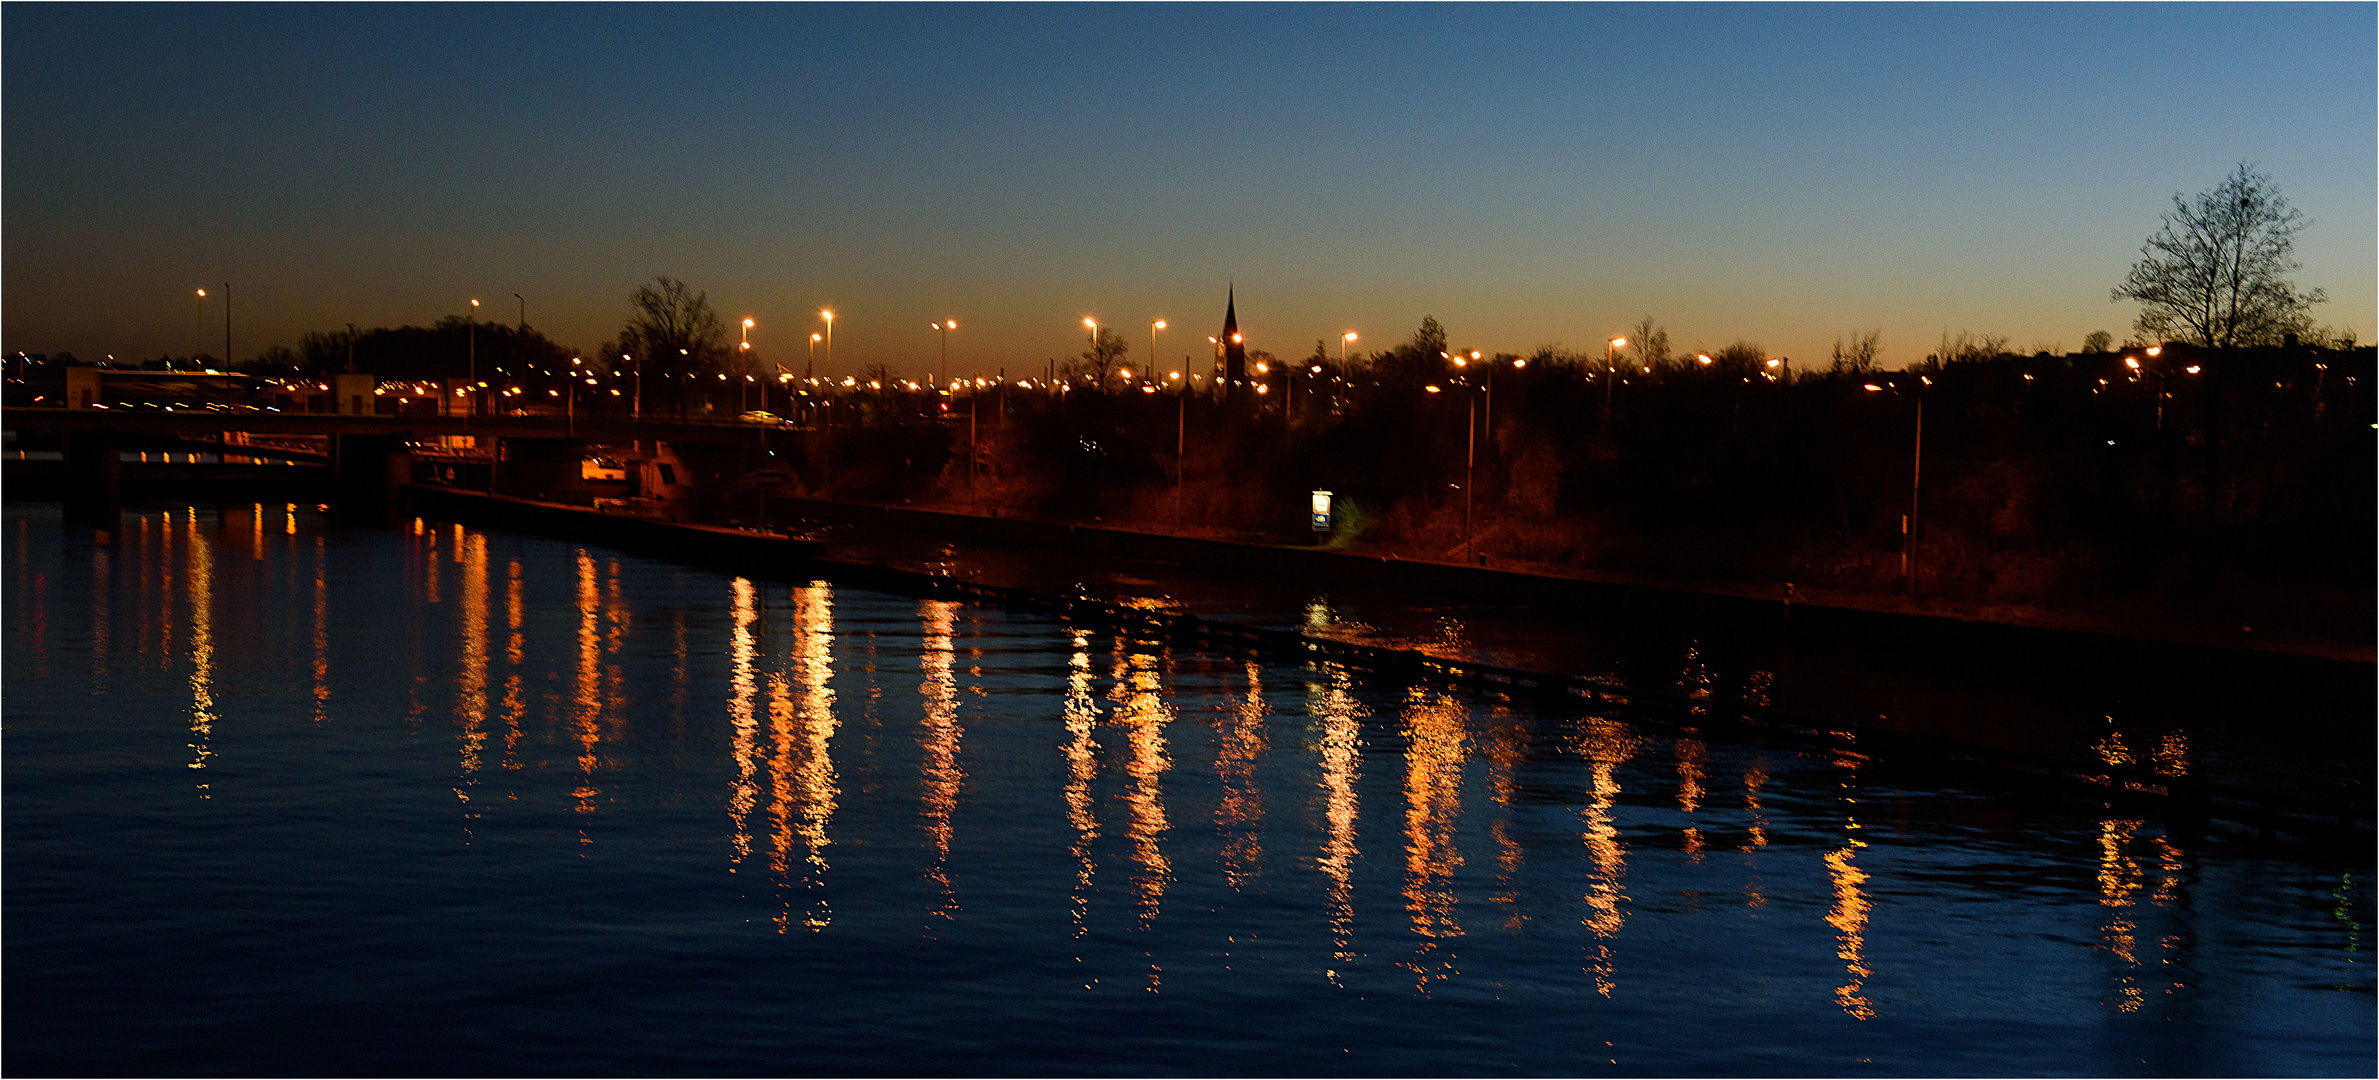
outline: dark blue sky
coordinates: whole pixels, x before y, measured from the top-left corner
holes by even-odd
[[[2258,163],[2317,224],[2300,240],[2301,283],[2330,291],[2319,317],[2370,337],[2379,326],[2379,82],[2373,5],[1659,6],[56,6],[10,3],[0,15],[4,51],[5,347],[147,357],[193,347],[195,287],[231,282],[238,355],[334,326],[429,323],[480,298],[504,322],[525,294],[531,323],[585,350],[617,331],[635,285],[666,273],[706,290],[724,317],[754,316],[766,356],[798,364],[819,307],[835,307],[837,368],[877,362],[920,374],[935,355],[931,319],[957,317],[953,368],[1028,370],[1079,351],[1082,317],[1123,329],[1141,359],[1151,318],[1171,319],[1162,356],[1204,356],[1232,280],[1252,345],[1295,356],[1351,327],[1385,347],[1433,313],[1464,348],[1590,348],[1650,312],[1684,349],[1746,339],[1815,362],[1841,333],[1881,327],[1889,366],[1921,357],[1947,328],[2073,348],[2094,328],[2126,334],[2133,310],[2106,299],[2173,194],[2209,188],[2241,160]],[[219,307],[209,298],[207,351],[222,350]]]

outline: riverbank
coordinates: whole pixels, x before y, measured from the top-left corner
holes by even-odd
[[[1805,621],[1832,622],[1892,635],[1919,625],[1991,636],[1995,629],[2037,632],[2054,639],[2130,641],[2191,650],[2232,651],[2368,665],[2379,662],[2379,640],[2350,641],[2244,626],[2229,630],[2092,613],[2003,605],[1977,606],[1777,584],[1754,587],[1721,583],[1662,580],[1525,565],[1468,566],[1357,546],[1345,548],[1308,547],[969,513],[954,510],[806,499],[771,499],[771,504],[817,521],[890,526],[972,543],[1008,547],[1053,548],[1198,566],[1204,568],[1410,589],[1454,597],[1520,602],[1623,598],[1743,611],[1755,608]]]
[[[1593,701],[1615,702],[1640,719],[1690,731],[1859,752],[1925,786],[1966,787],[1966,769],[2101,800],[2148,801],[2147,813],[2271,823],[2291,815],[2305,819],[2283,827],[2311,834],[2356,826],[2368,776],[2314,761],[2353,760],[2368,737],[2368,672],[2355,665],[2241,650],[2208,650],[2138,641],[1579,581],[1538,581],[1511,572],[980,517],[918,522],[918,510],[840,505],[787,507],[812,522],[820,538],[798,540],[442,488],[412,488],[408,512],[612,546],[768,581],[815,581],[1062,616],[1072,625],[1171,640],[1196,649],[1325,660],[1368,681],[1447,684],[1561,713]],[[2123,747],[2161,747],[2151,761]]]

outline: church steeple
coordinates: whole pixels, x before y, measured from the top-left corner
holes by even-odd
[[[1220,341],[1224,364],[1223,374],[1227,393],[1239,386],[1245,378],[1245,350],[1242,335],[1239,330],[1235,310],[1235,282],[1227,295],[1225,320]]]

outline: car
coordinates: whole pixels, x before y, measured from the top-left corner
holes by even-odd
[[[740,422],[775,426],[783,423],[782,419],[775,414],[764,410],[749,410],[740,414],[738,418]]]

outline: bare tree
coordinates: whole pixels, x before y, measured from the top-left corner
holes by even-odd
[[[1106,389],[1107,380],[1112,370],[1128,355],[1129,345],[1120,335],[1105,327],[1099,327],[1090,348],[1081,354],[1081,361],[1075,368],[1101,390]]]
[[[1628,337],[1637,365],[1641,368],[1659,370],[1667,367],[1671,359],[1671,344],[1667,331],[1659,326],[1653,316],[1648,314],[1631,328]]]
[[[1936,353],[1927,358],[1942,364],[1987,360],[2008,354],[2011,340],[2008,336],[1962,330],[1953,335],[1945,329]]]
[[[2086,336],[2083,343],[2083,351],[2089,353],[2104,353],[2110,351],[2114,342],[2113,334],[2104,330],[2095,330]]]
[[[2289,205],[2269,176],[2242,165],[2220,184],[2188,200],[2175,193],[2173,209],[2162,216],[2162,227],[2142,246],[2142,258],[2112,291],[2112,300],[2135,300],[2143,306],[2134,326],[2150,340],[2181,340],[2208,347],[2225,348],[2270,343],[2311,328],[2310,306],[2327,300],[2323,290],[2299,291],[2286,275],[2302,266],[2292,257],[2293,238],[2312,223]]]
[[[719,373],[727,357],[723,324],[708,302],[706,293],[697,292],[679,280],[661,275],[632,294],[630,318],[620,337],[622,345],[632,344],[645,352],[646,376],[669,374],[687,376]]]
[[[1855,332],[1846,340],[1839,337],[1833,347],[1831,369],[1834,373],[1862,375],[1875,370],[1880,352],[1880,328],[1862,334]]]

